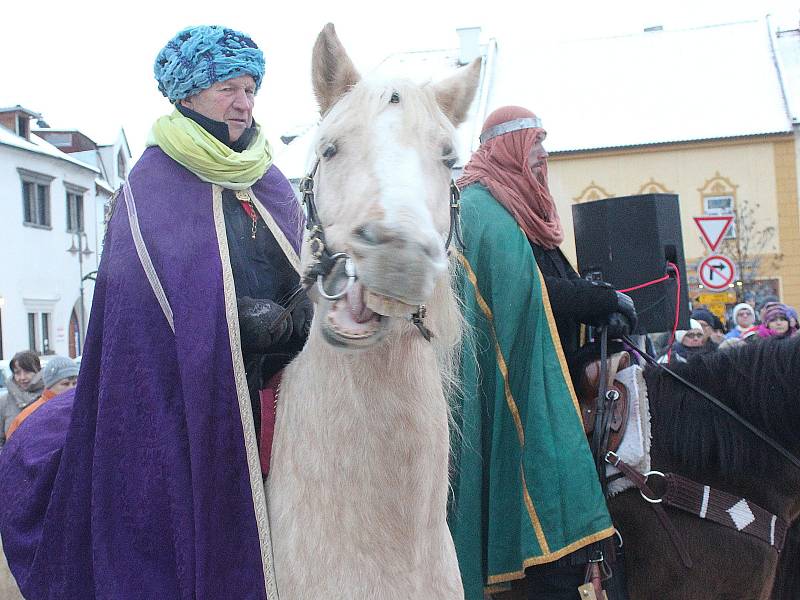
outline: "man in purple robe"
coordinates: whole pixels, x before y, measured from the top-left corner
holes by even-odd
[[[175,112],[156,121],[145,151],[118,195],[108,226],[76,392],[42,407],[22,425],[0,456],[0,534],[13,573],[26,599],[275,599],[264,482],[274,406],[258,401],[263,387],[303,346],[312,315],[311,303],[294,299],[299,290],[298,257],[304,218],[289,182],[272,163],[269,145],[251,113],[264,70],[263,54],[246,34],[217,26],[200,26],[181,31],[160,51],[154,67],[160,90],[174,104]]]

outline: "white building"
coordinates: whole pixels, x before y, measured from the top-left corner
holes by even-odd
[[[106,177],[116,184],[118,180],[105,169],[101,147],[87,153],[71,154],[61,150],[31,130],[31,120],[41,116],[34,112],[18,106],[0,110],[0,252],[4,261],[0,279],[0,359],[8,359],[19,350],[32,349],[38,352],[75,356],[81,354],[85,324],[88,320],[94,288],[93,275],[99,263],[104,207],[113,190]],[[121,139],[111,146],[124,147],[126,173],[130,154],[122,132]]]

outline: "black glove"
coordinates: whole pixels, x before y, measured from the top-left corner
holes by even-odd
[[[607,319],[608,332],[610,337],[619,337],[635,332],[638,320],[634,302],[628,295],[617,291],[617,310],[609,315]]]
[[[607,330],[609,339],[620,339],[624,336],[633,333],[628,320],[622,313],[615,312],[609,314],[606,319],[605,326]]]
[[[237,298],[237,303],[242,344],[242,348],[245,353],[265,353],[276,346],[285,344],[293,334],[293,318],[284,318],[284,307],[270,300],[247,297]]]

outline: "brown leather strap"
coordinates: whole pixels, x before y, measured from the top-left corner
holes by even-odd
[[[788,526],[785,521],[747,499],[699,483],[677,474],[667,473],[665,477],[667,488],[661,500],[666,504],[757,538],[774,547],[779,553],[783,546]]]
[[[690,556],[684,545],[683,540],[666,513],[656,493],[648,486],[646,478],[623,461],[614,452],[608,452],[605,460],[624,473],[626,477],[632,481],[637,487],[653,509],[656,515],[669,536],[685,567],[692,568],[692,561]]]

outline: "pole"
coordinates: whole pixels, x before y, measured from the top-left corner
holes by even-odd
[[[72,233],[72,242],[71,246],[67,251],[73,255],[77,253],[79,262],[80,290],[80,318],[78,330],[78,342],[76,351],[82,354],[86,330],[85,298],[83,266],[83,259],[84,255],[89,256],[93,253],[89,248],[88,235],[84,232],[78,231]],[[77,245],[74,243],[77,237]]]
[[[84,291],[83,268],[83,251],[84,249],[82,244],[83,236],[78,232],[78,238],[79,242],[78,246],[79,250],[78,254],[79,262],[80,286],[80,333],[79,337],[80,341],[78,351],[80,356],[83,354],[83,347],[85,336],[85,310]],[[88,239],[87,241],[87,250],[88,248]]]

